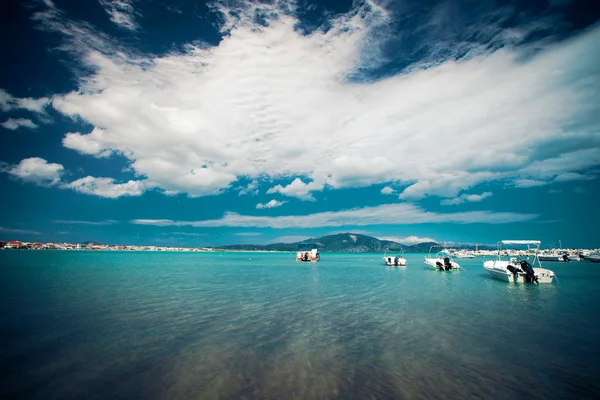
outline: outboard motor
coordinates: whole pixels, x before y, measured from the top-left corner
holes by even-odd
[[[452,269],[452,264],[451,266],[450,259],[447,257],[445,257],[444,260],[444,268],[445,270],[449,270]]]
[[[566,262],[570,261],[570,260],[567,253],[564,253],[562,256],[562,260]]]
[[[440,271],[444,269],[443,264],[441,262],[437,261],[436,262],[436,266]]]
[[[516,275],[520,272],[522,272],[522,270],[514,266],[510,265],[508,265],[507,268],[509,271],[515,275]]]
[[[525,281],[528,282],[532,282],[539,283],[534,271],[533,267],[525,260],[521,260],[523,261],[520,261],[521,268],[526,274]]]

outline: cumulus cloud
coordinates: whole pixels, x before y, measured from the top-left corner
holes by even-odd
[[[100,4],[108,15],[111,21],[122,28],[130,30],[135,30],[139,28],[135,20],[135,14],[137,13],[133,5],[135,1],[133,0],[98,0]]]
[[[443,205],[454,205],[461,204],[467,202],[479,202],[486,198],[488,198],[494,194],[491,192],[484,192],[480,194],[463,194],[455,198],[442,200],[441,203]]]
[[[123,196],[139,196],[147,190],[157,186],[147,180],[133,180],[123,183],[117,183],[114,178],[96,177],[89,176],[70,182],[63,182],[62,178],[65,172],[63,165],[55,163],[50,163],[45,159],[37,157],[23,159],[23,160],[15,165],[10,165],[6,163],[0,163],[0,172],[8,173],[10,175],[25,182],[31,182],[41,186],[52,186],[64,189],[71,189],[77,192],[107,198],[117,198]],[[118,221],[108,220],[102,222],[80,221],[67,221],[59,220],[54,222],[75,224],[104,225],[116,223]]]
[[[64,147],[72,149],[82,154],[93,155],[97,157],[106,157],[110,155],[110,150],[103,147],[100,141],[93,138],[97,136],[102,136],[102,131],[96,128],[89,134],[85,137],[81,134],[77,132],[75,133],[67,133],[65,137],[63,138],[62,143]]]
[[[32,121],[28,119],[23,119],[21,118],[17,119],[13,119],[11,118],[6,121],[0,125],[5,128],[11,130],[16,130],[22,127],[31,128],[29,129],[34,129],[38,127],[39,126]]]
[[[267,190],[267,194],[278,193],[283,195],[297,198],[301,200],[311,201],[315,201],[314,196],[310,192],[314,190],[321,190],[323,187],[323,185],[313,181],[305,184],[300,178],[296,178],[296,179],[286,186],[278,185]]]
[[[395,192],[394,189],[388,186],[385,186],[381,191],[382,194],[387,195],[393,194]]]
[[[481,182],[515,180],[515,187],[539,186],[564,173],[578,173],[600,163],[600,106],[596,100],[600,87],[600,54],[595,50],[600,39],[600,26],[561,42],[523,45],[524,38],[540,26],[496,32],[494,46],[479,43],[450,52],[450,57],[434,51],[431,58],[406,68],[402,73],[375,81],[348,78],[382,61],[370,50],[379,48],[381,37],[376,34],[391,21],[389,12],[369,1],[360,4],[346,14],[333,17],[323,27],[307,33],[298,28],[292,5],[279,2],[273,5],[231,2],[228,8],[217,3],[212,9],[222,14],[224,36],[217,46],[190,44],[184,49],[159,56],[138,54],[83,24],[66,23],[54,8],[36,17],[46,28],[64,34],[69,49],[91,73],[81,77],[79,90],[53,97],[53,105],[59,112],[98,127],[89,133],[70,133],[64,139],[65,146],[96,157],[117,151],[128,159],[132,170],[170,193],[179,192],[197,196],[220,193],[241,178],[290,179],[289,183],[270,187],[269,192],[314,201],[314,193],[325,189],[368,185],[385,182],[408,186],[399,198],[412,201],[431,195],[453,198]],[[131,2],[121,0],[115,10],[132,16]],[[457,59],[458,52],[468,55]]]
[[[47,162],[45,159],[36,157],[20,160],[20,163],[13,166],[4,166],[2,170],[12,176],[26,182],[31,182],[43,186],[50,186],[58,184],[64,172],[64,167],[60,164]]]
[[[72,189],[80,193],[108,198],[117,198],[123,196],[140,196],[148,189],[154,186],[145,180],[133,180],[123,183],[116,183],[113,178],[86,176],[88,177],[81,178],[69,183],[64,184],[64,187]]]
[[[285,201],[279,201],[274,199],[266,203],[258,203],[256,206],[257,209],[274,208],[279,207],[286,203]]]
[[[283,228],[304,228],[350,226],[433,223],[445,222],[462,223],[483,223],[496,224],[525,221],[536,218],[538,214],[525,214],[506,212],[476,211],[456,213],[440,213],[428,212],[413,204],[407,203],[391,204],[333,212],[324,212],[306,215],[295,215],[274,217],[243,215],[231,212],[226,213],[222,218],[214,220],[194,221],[182,221],[146,219],[138,219],[130,221],[135,224],[146,225],[169,226],[224,227],[269,227],[278,229]]]

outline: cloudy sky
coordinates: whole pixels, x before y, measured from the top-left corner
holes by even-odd
[[[600,9],[593,2],[561,0],[539,1],[282,1],[266,2],[166,0],[10,0],[1,3],[0,122],[0,240],[98,241],[102,243],[208,245],[289,241],[347,231],[413,242],[432,239],[451,242],[494,243],[502,239],[540,239],[546,245],[598,247],[600,154]]]

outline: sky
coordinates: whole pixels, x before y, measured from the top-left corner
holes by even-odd
[[[600,247],[598,198],[600,194],[600,7],[592,1],[448,1],[426,0],[370,1],[274,1],[270,2],[157,0],[9,0],[1,3],[0,122],[0,240],[11,240],[195,246],[253,243],[289,242],[341,232],[354,232],[410,244],[426,241],[490,244],[506,239],[541,239],[543,247]]]

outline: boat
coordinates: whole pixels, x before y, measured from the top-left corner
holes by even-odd
[[[457,258],[462,258],[460,259],[467,258],[475,258],[475,256],[472,252],[464,250],[462,250],[457,252],[453,255]]]
[[[440,271],[455,271],[461,268],[459,264],[453,260],[449,250],[445,246],[435,245],[430,247],[429,255],[425,259],[425,264],[427,264],[429,268]],[[443,249],[435,254],[435,256],[431,256],[432,249],[440,247]]]
[[[585,255],[584,259],[594,263],[600,263],[600,254],[590,254],[586,256]]]
[[[296,261],[305,262],[318,262],[320,259],[320,254],[317,247],[317,243],[305,242],[300,242],[298,245],[298,250],[296,254]]]
[[[539,254],[537,258],[541,261],[558,262],[560,262],[579,261],[579,256],[574,256],[565,252],[561,254],[557,253],[547,254]]]
[[[504,240],[499,243],[498,258],[495,260],[488,260],[483,263],[483,268],[490,273],[493,278],[509,282],[530,283],[551,283],[555,277],[554,272],[548,269],[543,268],[538,255],[541,242],[536,240]],[[502,249],[503,245],[519,245],[536,246],[534,251],[532,264],[528,262],[527,257],[520,259],[517,257],[511,257],[507,260],[502,260]],[[535,266],[537,262],[538,267]]]
[[[406,260],[403,256],[403,249],[399,248],[389,248],[384,251],[383,262],[388,266],[394,266],[403,267],[407,265],[407,261]],[[387,255],[387,250],[396,252],[397,251],[402,251],[401,256],[393,256]]]

